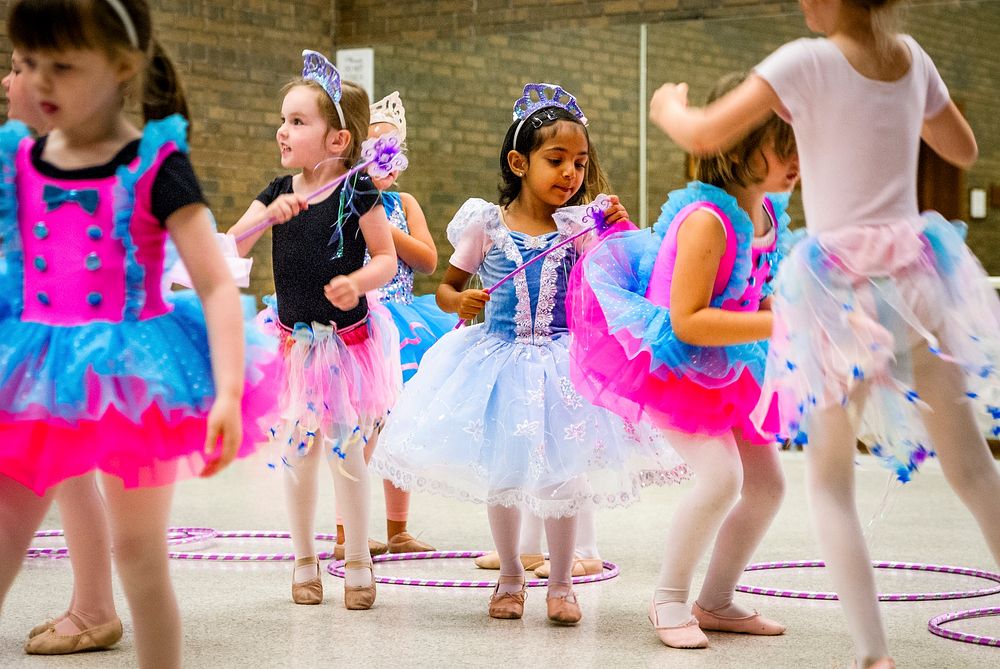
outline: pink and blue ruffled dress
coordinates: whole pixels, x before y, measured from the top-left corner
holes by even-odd
[[[0,286],[0,473],[40,494],[64,480],[96,469],[121,478],[127,488],[158,486],[201,473],[205,465],[206,420],[215,396],[205,321],[199,303],[189,294],[168,294],[161,288],[167,231],[151,211],[152,185],[166,157],[186,149],[185,120],[176,116],[147,124],[135,159],[106,178],[66,179],[42,174],[29,156],[34,143],[23,126],[13,121],[0,128],[0,161],[3,171],[0,195],[0,233],[4,262]],[[262,339],[248,344],[243,439],[238,455],[249,455],[265,437],[253,424],[274,399],[264,379],[265,368],[274,357]]]
[[[542,517],[573,515],[584,506],[622,506],[635,502],[643,485],[680,481],[687,476],[686,466],[655,430],[628,422],[590,403],[576,391],[570,378],[570,336],[566,326],[565,296],[570,272],[583,247],[581,243],[560,247],[498,287],[485,307],[485,322],[446,333],[423,357],[418,372],[408,383],[388,419],[370,464],[375,473],[406,490],[430,492],[490,505],[516,506]],[[454,267],[479,275],[485,287],[493,286],[514,269],[580,231],[584,206],[556,211],[557,231],[535,237],[507,228],[499,206],[474,198],[463,205],[448,227],[448,238],[457,249],[450,262]]]
[[[413,296],[414,272],[402,259],[397,259],[397,273],[379,292],[380,301],[391,315],[400,335],[400,360],[404,383],[410,380],[416,372],[423,356],[438,339],[454,327],[455,317],[440,310],[433,295]],[[399,192],[387,191],[380,195],[390,224],[409,235],[409,229]]]
[[[716,435],[735,430],[752,443],[771,444],[778,426],[773,409],[760,430],[749,419],[759,399],[768,347],[767,340],[727,346],[695,346],[682,341],[674,333],[670,319],[669,298],[680,224],[694,211],[705,210],[715,216],[726,230],[726,246],[714,286],[710,306],[735,311],[757,311],[771,292],[771,283],[787,233],[786,195],[767,196],[764,207],[773,224],[768,234],[755,239],[752,222],[733,197],[720,188],[694,181],[685,188],[671,193],[652,232],[641,230],[613,234],[591,249],[574,271],[569,308],[573,381],[582,396],[630,421],[650,420],[656,426],[693,434]]]

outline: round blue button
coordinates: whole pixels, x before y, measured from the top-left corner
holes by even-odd
[[[41,304],[46,306],[50,305],[50,299],[46,292],[41,291],[36,294],[37,299]]]
[[[33,233],[37,239],[45,239],[49,236],[49,231],[45,223],[40,221],[35,224],[33,229]]]
[[[100,258],[97,253],[92,252],[87,255],[85,261],[85,265],[88,270],[94,271],[100,268],[102,263]]]
[[[87,301],[90,305],[95,307],[101,304],[103,298],[101,294],[96,292],[92,292],[87,295]]]
[[[92,225],[87,227],[87,235],[93,240],[99,240],[103,237],[103,233],[100,227]]]
[[[36,269],[40,272],[45,272],[47,269],[47,262],[43,256],[37,256],[33,259],[33,263]]]

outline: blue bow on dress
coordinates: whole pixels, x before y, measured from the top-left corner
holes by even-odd
[[[67,202],[76,202],[83,210],[92,215],[96,211],[99,201],[99,194],[97,189],[64,189],[54,185],[46,184],[43,190],[43,199],[46,205],[46,211],[51,212]]]

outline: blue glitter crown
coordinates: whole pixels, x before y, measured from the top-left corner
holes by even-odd
[[[513,120],[523,121],[529,117],[538,110],[551,107],[559,107],[573,114],[582,124],[587,125],[588,121],[574,96],[557,85],[545,83],[529,83],[524,86],[522,97],[515,101],[513,108]]]
[[[329,96],[337,110],[342,129],[346,126],[340,103],[342,94],[340,73],[334,65],[321,53],[307,49],[302,52],[303,61],[302,78],[317,82]]]

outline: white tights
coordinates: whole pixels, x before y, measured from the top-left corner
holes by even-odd
[[[691,605],[687,602],[695,568],[713,540],[715,542],[707,574],[697,601],[703,609],[729,616],[749,615],[749,611],[733,603],[735,585],[778,510],[784,493],[784,482],[776,446],[750,444],[729,433],[715,437],[668,431],[667,438],[694,474],[694,486],[676,511],[669,531],[667,545],[654,598],[660,622],[667,626],[678,626],[686,623],[691,617]]]
[[[286,467],[284,477],[286,500],[290,523],[290,530],[295,554],[298,558],[316,555],[314,529],[317,500],[317,479],[320,459],[326,458],[334,480],[336,505],[344,519],[345,539],[345,560],[350,561],[369,561],[368,536],[370,513],[370,480],[364,458],[362,440],[349,441],[351,433],[346,427],[338,436],[347,458],[342,459],[331,451],[332,444],[319,436],[305,456],[296,455],[285,458],[295,466]],[[367,586],[371,581],[368,569],[347,569],[346,574],[346,585],[353,587]],[[315,566],[309,565],[296,569],[295,580],[300,581],[315,577]]]
[[[576,558],[585,559],[599,559],[600,555],[597,548],[595,515],[593,507],[588,505],[583,507],[576,515],[576,543],[574,554]],[[545,525],[541,518],[532,514],[525,514],[521,521],[520,540],[520,552],[527,554],[543,554],[542,547],[543,532]]]
[[[879,610],[873,572],[855,504],[854,475],[855,432],[849,420],[847,407],[835,406],[811,414],[809,426],[810,442],[806,448],[807,479],[813,523],[822,554],[831,574],[854,643],[857,665],[863,668],[888,655],[886,634]],[[966,398],[963,372],[955,365],[944,361],[920,345],[912,353],[915,389],[930,409],[923,412],[923,419],[947,481],[975,518],[996,561],[1000,565],[1000,515],[997,511],[997,501],[1000,497],[1000,476]],[[862,389],[851,401],[856,405],[864,401]]]

